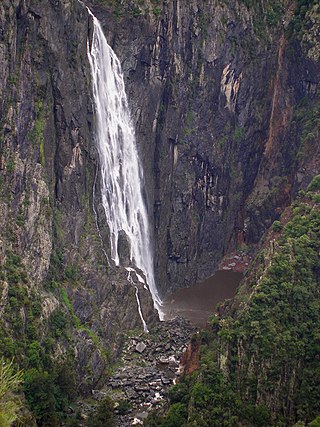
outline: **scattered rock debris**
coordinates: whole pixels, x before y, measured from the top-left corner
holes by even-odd
[[[106,387],[99,392],[95,391],[92,396],[98,401],[108,394],[115,401],[127,400],[129,408],[125,414],[120,414],[116,408],[117,418],[117,427],[126,427],[134,425],[141,425],[150,411],[162,407],[167,401],[167,395],[169,387],[174,384],[181,371],[180,360],[186,349],[191,337],[197,330],[184,318],[176,318],[169,321],[159,323],[151,329],[149,334],[142,334],[129,337],[124,347],[119,367],[112,374]]]

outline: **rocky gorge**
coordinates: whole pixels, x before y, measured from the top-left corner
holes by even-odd
[[[128,271],[112,262],[109,230],[102,202],[99,158],[95,138],[95,120],[87,42],[92,42],[93,24],[86,5],[99,20],[109,43],[120,59],[145,180],[144,197],[147,205],[155,256],[155,276],[160,296],[164,298],[176,290],[196,283],[210,276],[229,259],[245,258],[249,272],[244,281],[244,295],[254,295],[248,277],[259,284],[271,255],[260,261],[260,271],[255,256],[273,240],[276,249],[279,234],[272,235],[274,221],[284,228],[299,191],[307,191],[312,180],[320,172],[319,137],[319,41],[320,11],[317,1],[282,1],[158,0],[99,0],[80,2],[76,0],[2,0],[0,7],[0,355],[14,360],[25,372],[24,388],[26,425],[60,425],[69,404],[91,395],[104,396],[121,385],[124,398],[131,400],[135,411],[144,399],[156,407],[158,395],[171,384],[176,363],[193,329],[177,319],[177,324],[160,324],[149,292],[138,280],[133,284],[127,281]],[[158,338],[126,338],[129,331],[143,328],[137,306],[135,285],[138,289],[143,316],[150,328],[159,328]],[[125,236],[120,236],[119,249],[122,266],[129,260],[129,248]],[[225,343],[219,357],[227,365],[236,355]],[[265,390],[256,400],[265,402],[275,413],[280,410]],[[122,357],[125,364],[109,378],[111,367]],[[135,369],[132,377],[132,352],[143,366]],[[132,422],[131,415],[124,415],[119,425]],[[246,345],[238,344],[238,353],[244,357]],[[141,355],[137,349],[139,343],[147,344]],[[239,301],[230,309],[238,314]],[[290,413],[291,425],[299,417]],[[247,364],[242,358],[238,372]],[[152,394],[145,390],[154,382]],[[280,378],[285,385],[287,374]],[[223,306],[219,314],[229,311]]]
[[[151,411],[161,408],[168,402],[168,391],[171,386],[176,383],[178,377],[183,373],[182,358],[186,351],[192,335],[196,332],[195,328],[182,318],[177,318],[171,321],[162,322],[151,330],[148,336],[139,335],[130,337],[124,348],[121,360],[123,366],[117,368],[111,377],[106,390],[100,391],[97,397],[102,397],[104,393],[111,396],[113,400],[128,401],[128,413],[118,416],[117,425],[122,426],[141,424]]]

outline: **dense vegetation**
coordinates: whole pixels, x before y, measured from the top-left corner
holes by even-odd
[[[21,406],[21,402],[18,397],[15,393],[18,389],[19,385],[22,381],[22,377],[23,375],[21,371],[15,372],[14,368],[13,361],[9,362],[5,361],[4,358],[0,358],[0,427],[9,427],[17,420],[19,411]]]
[[[23,370],[23,390],[28,405],[34,416],[38,426],[59,426],[63,419],[69,426],[76,421],[76,414],[68,416],[67,409],[72,404],[77,393],[75,359],[70,331],[72,327],[82,331],[88,335],[96,345],[100,345],[98,338],[87,326],[82,324],[74,312],[63,285],[75,281],[77,275],[73,266],[68,266],[64,271],[54,251],[51,267],[45,287],[53,292],[62,302],[57,308],[53,310],[48,319],[48,326],[44,329],[41,323],[42,308],[39,295],[28,289],[28,276],[20,256],[11,251],[6,252],[6,262],[0,272],[0,281],[4,280],[11,284],[8,291],[8,298],[4,308],[3,320],[0,324],[0,355],[7,360],[14,357],[16,362]],[[56,355],[56,351],[60,344],[70,349],[62,355]],[[22,417],[22,422],[26,421]]]
[[[145,424],[149,426],[177,427],[252,426],[291,426],[299,421],[299,426],[310,425],[319,425],[319,419],[314,420],[320,413],[319,391],[320,387],[320,249],[320,176],[317,176],[308,187],[308,191],[300,195],[290,211],[290,220],[277,222],[268,236],[268,243],[257,257],[255,270],[249,273],[232,306],[224,316],[213,316],[211,332],[202,333],[198,340],[201,350],[199,371],[187,376],[171,390],[171,405],[166,417],[151,417]]]
[[[24,390],[27,401],[39,425],[56,425],[76,391],[75,386],[73,359],[72,354],[54,360],[52,356],[55,350],[57,340],[61,339],[66,340],[68,336],[67,326],[69,322],[66,312],[58,309],[54,311],[50,317],[50,328],[43,332],[40,327],[40,318],[42,310],[39,297],[33,292],[28,292],[28,278],[20,256],[8,251],[4,268],[1,272],[2,278],[15,286],[10,286],[7,301],[4,312],[4,321],[13,328],[6,327],[4,323],[0,322],[0,354],[8,359],[14,356],[18,364],[24,371]]]

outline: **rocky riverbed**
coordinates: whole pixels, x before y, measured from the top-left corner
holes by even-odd
[[[161,408],[167,401],[168,390],[176,381],[183,369],[180,362],[183,355],[186,350],[191,336],[198,330],[185,319],[178,317],[172,320],[161,322],[150,329],[149,333],[134,334],[128,337],[117,365],[110,377],[107,386],[101,390],[92,390],[92,397],[97,403],[106,396],[110,396],[116,403],[116,427],[126,427],[134,425],[143,425],[143,420],[152,410]],[[88,412],[82,407],[88,415],[84,415],[84,420],[90,416],[90,407]]]

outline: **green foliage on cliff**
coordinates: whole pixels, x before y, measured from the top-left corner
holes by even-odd
[[[38,99],[35,104],[34,108],[35,114],[35,119],[33,128],[30,133],[29,137],[31,141],[34,146],[39,145],[39,154],[40,162],[44,167],[45,163],[45,157],[44,140],[45,118],[45,113],[43,103],[41,99]]]
[[[29,279],[21,258],[15,252],[8,250],[6,254],[6,260],[1,271],[0,282],[8,283],[8,293],[4,309],[3,322],[0,322],[0,355],[9,358],[15,357],[16,361],[24,371],[24,392],[28,405],[35,417],[39,426],[57,425],[65,417],[66,409],[74,397],[76,392],[74,357],[73,353],[65,354],[61,357],[52,357],[56,349],[57,341],[69,339],[69,333],[73,319],[68,316],[71,306],[66,293],[63,289],[61,298],[66,307],[53,310],[48,319],[46,332],[41,322],[42,308],[40,297],[35,291],[29,289]],[[0,427],[1,425],[1,406],[0,409]]]
[[[95,0],[95,3],[102,4],[111,7],[114,15],[117,20],[127,17],[137,18],[151,12],[156,18],[160,16],[162,9],[161,0],[150,0],[151,8],[149,7],[149,3],[145,0],[132,0],[128,2],[124,2],[120,0]]]
[[[320,132],[320,98],[319,94],[312,100],[304,97],[296,107],[294,114],[294,119],[301,133],[301,144],[298,157],[305,160],[308,159],[312,159],[314,155],[314,151],[317,145]]]
[[[13,361],[8,362],[3,358],[1,356],[0,361],[0,427],[10,427],[12,423],[16,421],[18,417],[18,412],[22,406],[20,400],[15,394],[18,388],[22,381],[23,377],[22,371],[15,372]]]
[[[191,376],[187,376],[171,392],[171,406],[167,415],[157,420],[159,426],[212,427],[243,425],[267,427],[292,425],[299,420],[309,424],[320,412],[319,390],[320,386],[320,239],[320,209],[313,197],[319,193],[320,179],[318,175],[308,187],[308,191],[294,202],[290,219],[282,229],[277,228],[278,236],[277,241],[271,241],[269,248],[264,249],[263,257],[257,258],[258,267],[249,276],[230,310],[222,317],[214,316],[211,333],[202,334],[198,339],[201,353],[199,370]],[[240,296],[245,293],[250,295],[245,299]],[[145,424],[151,426],[154,421],[150,420]]]
[[[277,27],[281,22],[282,17],[285,10],[285,2],[282,0],[273,1],[259,2],[255,0],[241,0],[242,3],[247,7],[250,12],[254,14],[254,20],[253,24],[256,35],[261,39],[267,40],[267,34],[266,30],[269,28],[273,29]]]
[[[104,427],[106,426],[111,427],[115,427],[114,406],[114,404],[110,397],[106,396],[100,403],[95,413],[91,416],[89,421],[88,424],[89,427]]]
[[[317,3],[317,0],[298,0],[296,3],[296,11],[295,9],[294,17],[290,23],[289,28],[289,34],[295,33],[301,36],[303,32],[305,22],[306,15],[308,11],[311,7]]]
[[[71,356],[63,363],[59,365],[55,365],[48,360],[42,360],[40,354],[41,350],[39,347],[34,354],[36,363],[29,358],[29,363],[32,367],[25,372],[25,380],[24,389],[27,400],[32,411],[35,416],[39,426],[50,426],[58,425],[58,423],[64,416],[66,408],[75,395],[75,381],[73,361]]]

